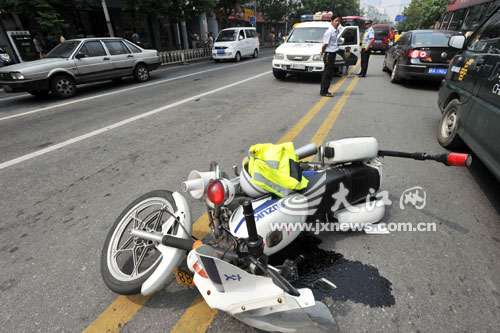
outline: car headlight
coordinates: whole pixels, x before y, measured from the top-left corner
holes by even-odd
[[[284,59],[284,54],[282,53],[275,53],[273,57],[275,59]]]
[[[313,61],[321,61],[322,59],[322,57],[318,54],[313,56]]]
[[[24,78],[24,76],[19,72],[10,72],[10,74],[14,80],[23,80]]]

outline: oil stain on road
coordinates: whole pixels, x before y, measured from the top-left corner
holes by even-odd
[[[358,261],[352,261],[345,258],[342,254],[321,249],[319,245],[322,241],[314,235],[302,233],[295,241],[282,251],[270,258],[270,263],[274,265],[281,265],[285,259],[296,259],[299,255],[303,255],[305,259],[298,267],[299,276],[298,280],[293,284],[297,287],[306,287],[311,288],[317,300],[321,300],[326,298],[330,298],[337,302],[345,302],[349,300],[356,303],[360,303],[370,307],[383,307],[395,305],[395,299],[392,293],[392,283],[388,280],[379,274],[378,269],[372,266],[364,264]],[[312,287],[312,283],[316,280],[323,277],[336,284],[337,288],[331,292],[325,293]]]

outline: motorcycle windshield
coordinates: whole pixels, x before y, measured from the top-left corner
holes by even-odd
[[[306,307],[301,307],[299,303],[292,297],[286,297],[287,305],[282,307],[284,311],[280,311],[279,306],[266,307],[234,314],[234,317],[248,325],[255,327],[259,329],[268,331],[291,332],[339,332],[338,326],[332,314],[326,305],[321,302],[317,301],[314,306]]]

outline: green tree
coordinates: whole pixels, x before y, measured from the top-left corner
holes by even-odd
[[[283,22],[286,16],[289,12],[289,6],[286,0],[259,0],[257,6],[258,4],[258,10],[263,14],[264,18],[267,22],[274,20],[279,22]]]
[[[416,29],[425,29],[431,27],[439,18],[445,10],[447,5],[449,4],[449,0],[412,0],[409,6],[404,9],[403,15],[407,16],[406,20],[397,24],[397,29],[405,31]]]
[[[342,16],[346,16],[359,15],[360,11],[359,0],[338,0],[334,1],[328,0],[302,0],[302,7],[297,10],[297,15],[310,14],[314,14],[315,12],[326,11],[330,11],[335,14]]]
[[[62,33],[64,29],[69,26],[67,25],[57,12],[54,6],[68,6],[67,2],[59,0],[57,1],[35,0],[0,0],[0,7],[10,12],[16,13],[28,17],[30,22],[36,22],[42,31],[55,34]],[[72,2],[72,6],[84,6],[87,1],[77,1]]]
[[[232,13],[236,12],[237,4],[238,6],[238,1],[236,0],[217,0],[216,3],[216,7],[219,11],[220,18],[221,28],[225,28],[229,26],[230,26],[229,17]]]

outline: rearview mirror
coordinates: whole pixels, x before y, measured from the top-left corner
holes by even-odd
[[[85,57],[85,54],[81,52],[77,53],[75,57],[76,59],[80,59]]]
[[[343,45],[345,43],[345,39],[341,37],[341,38],[338,39],[338,45]]]
[[[239,38],[237,39],[242,40],[245,38],[243,36],[239,35]]]
[[[465,36],[452,36],[449,40],[448,45],[453,48],[460,49],[462,49],[464,45],[465,41]]]

